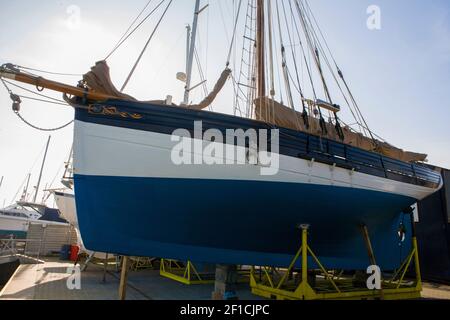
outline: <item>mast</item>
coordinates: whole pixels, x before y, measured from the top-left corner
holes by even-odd
[[[46,160],[47,155],[49,146],[51,140],[51,136],[49,136],[46,146],[46,147],[43,160],[41,167],[39,176],[35,194],[33,199],[33,203],[36,203],[37,197],[39,190],[42,177],[44,167]]]
[[[264,13],[265,15],[264,2],[266,0],[257,0],[257,35],[256,39],[257,55],[257,97],[262,98],[266,96],[265,70],[265,24]]]
[[[69,178],[68,174],[68,172],[70,176],[70,170],[71,162],[73,154],[73,143],[72,145],[67,162],[65,164],[65,170],[63,175],[63,179]]]
[[[188,105],[189,103],[189,98],[191,86],[192,74],[193,64],[195,52],[195,46],[197,34],[198,23],[198,19],[200,12],[200,0],[196,0],[195,7],[193,24],[192,25],[192,31],[190,37],[189,53],[188,56],[186,72],[186,84],[183,104]]]
[[[24,201],[25,202],[27,197],[29,185],[31,177],[31,173],[30,172],[27,176],[27,182],[25,187],[24,187],[21,199],[21,201]]]
[[[4,176],[2,176],[0,182],[0,190],[3,184]],[[4,206],[3,205],[3,207],[4,207]]]
[[[190,50],[191,32],[191,26],[189,25],[186,26],[187,33],[186,42],[187,40],[186,47],[186,68],[185,73],[186,71],[186,77],[188,73],[189,60],[190,54]]]

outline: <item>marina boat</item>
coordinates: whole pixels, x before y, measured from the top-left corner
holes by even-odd
[[[79,228],[77,216],[76,211],[75,200],[75,196],[72,190],[68,189],[67,190],[53,191],[54,198],[56,203],[56,205],[61,213],[61,216],[66,220],[72,225],[77,228]]]
[[[106,257],[111,258],[112,255],[106,255],[106,253],[94,252],[87,250],[84,244],[80,233],[79,226],[76,209],[75,196],[73,190],[73,163],[72,161],[73,149],[72,149],[68,160],[65,164],[65,171],[61,183],[66,187],[62,189],[51,190],[57,207],[62,217],[71,225],[75,228],[77,235],[78,244],[80,248],[80,252],[85,252],[89,255],[99,259],[103,259]]]
[[[106,61],[99,62],[76,88],[29,74],[14,65],[3,65],[0,75],[3,79],[14,80],[65,93],[67,102],[75,108],[74,151],[74,179],[77,216],[84,244],[91,250],[134,256],[153,256],[210,263],[274,266],[288,266],[300,245],[300,225],[309,225],[310,245],[328,269],[365,270],[370,262],[360,227],[367,227],[378,265],[384,270],[397,269],[408,251],[400,245],[399,228],[410,220],[410,206],[442,188],[442,177],[430,166],[425,164],[426,155],[401,150],[378,138],[368,127],[341,70],[332,68],[331,60],[307,0],[274,1],[249,0],[246,19],[240,1],[236,16],[234,35],[239,21],[246,20],[243,43],[249,58],[241,69],[231,70],[230,59],[214,89],[198,104],[189,103],[189,94],[196,87],[191,84],[198,17],[205,8],[196,0],[194,23],[188,33],[187,71],[176,76],[185,83],[185,100],[176,106],[170,97],[163,101],[142,102],[122,93],[133,72],[121,90],[113,87]],[[232,103],[235,115],[205,111],[230,78],[236,95]],[[357,130],[346,124],[339,116],[341,108],[331,96],[327,80],[331,78],[340,85],[343,103],[356,115]],[[278,87],[274,84],[275,66],[281,67],[282,84]],[[307,82],[300,81],[297,61],[303,61]],[[247,84],[239,77],[248,64]],[[280,90],[287,96],[287,106],[276,94]],[[290,50],[295,40],[300,48],[291,55]],[[276,42],[280,50],[281,60],[275,57]],[[238,132],[248,132],[242,141],[238,137]],[[231,132],[237,134],[231,139],[222,139]],[[164,1],[167,6],[161,20],[173,2]],[[324,92],[324,100],[319,97],[319,90]],[[235,44],[231,40],[230,53]],[[244,155],[243,160],[233,155]],[[407,239],[412,231],[407,228]]]
[[[37,203],[37,198],[40,187],[42,175],[44,168],[51,139],[51,137],[49,137],[45,146],[45,151],[38,179],[35,193],[31,201],[28,201],[29,194],[28,191],[31,177],[31,173],[27,175],[26,183],[23,190],[20,200],[15,203],[14,204],[0,210],[0,238],[26,238],[26,237],[30,223],[46,225],[51,224],[67,224],[67,221],[60,217],[60,212],[56,209],[48,207],[43,199],[42,203]]]
[[[61,218],[57,209],[48,208],[46,205],[19,201],[15,204],[0,210],[0,238],[10,238],[11,236],[15,238],[26,238],[26,237],[30,223],[36,224],[49,225],[53,224],[58,225],[62,224],[67,225],[67,221]]]
[[[80,248],[80,253],[85,252],[88,256],[97,258],[98,259],[112,258],[114,256],[112,254],[108,254],[103,252],[95,251],[88,250],[84,244],[80,231],[77,215],[75,201],[75,195],[71,189],[67,189],[65,190],[57,190],[53,191],[54,198],[56,203],[56,205],[61,213],[61,216],[66,220],[74,227],[77,234],[78,245]]]

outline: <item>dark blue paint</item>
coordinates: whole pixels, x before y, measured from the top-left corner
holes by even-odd
[[[416,202],[414,199],[398,195],[350,188],[301,184],[221,180],[135,178],[84,176],[75,175],[76,201],[80,229],[86,248],[95,251],[127,255],[159,257],[210,263],[287,266],[300,245],[299,224],[310,224],[310,245],[327,268],[346,269],[366,269],[370,263],[360,229],[361,223],[368,226],[378,264],[385,270],[391,270],[399,266],[402,259],[409,253],[410,241],[406,241],[404,246],[399,246],[397,232],[402,210]],[[405,223],[409,229],[409,217]]]

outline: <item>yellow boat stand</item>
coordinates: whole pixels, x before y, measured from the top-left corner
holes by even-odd
[[[207,284],[211,284],[215,282],[215,274],[200,274],[197,270],[192,262],[182,263],[174,260],[166,259],[161,259],[160,270],[160,275],[175,281],[188,285]]]
[[[345,277],[333,271],[326,270],[308,244],[308,225],[302,225],[302,244],[291,263],[288,269],[281,269],[261,267],[258,273],[256,268],[252,268],[250,275],[250,283],[253,294],[269,299],[286,300],[379,300],[383,299],[390,300],[413,299],[420,298],[422,289],[417,242],[414,230],[413,229],[412,250],[401,266],[394,274],[390,280],[382,280],[381,290],[370,290],[364,285],[357,285],[353,278]],[[408,282],[404,280],[407,272],[414,260],[416,280]],[[312,257],[320,270],[308,270],[308,256]],[[297,272],[293,269],[300,258],[301,260],[301,272]],[[366,226],[366,231],[368,250],[371,251],[371,247]]]
[[[160,268],[160,275],[175,281],[188,285],[213,284],[215,283],[215,273],[204,273],[198,272],[195,266],[192,262],[183,263],[178,261],[167,259],[161,259]],[[249,283],[249,279],[251,271],[250,269],[246,269],[242,267],[238,267],[238,283]]]

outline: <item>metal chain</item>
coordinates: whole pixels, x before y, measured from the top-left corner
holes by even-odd
[[[19,118],[21,120],[27,125],[34,129],[45,132],[52,132],[61,130],[69,126],[73,123],[74,123],[74,120],[72,120],[68,123],[59,127],[55,128],[50,128],[50,129],[38,127],[32,124],[23,118],[19,112],[14,112]]]
[[[23,117],[18,111],[14,111],[14,112],[18,117],[21,120],[27,125],[34,129],[45,132],[52,132],[61,130],[69,126],[73,123],[74,123],[74,120],[71,120],[70,122],[59,127],[53,128],[42,128],[34,125],[29,122],[25,119]],[[12,92],[12,91],[5,82],[5,80],[1,79],[0,79],[8,92],[11,96]],[[51,101],[43,101],[45,102],[52,103]],[[23,98],[27,98],[29,97],[25,97]]]

